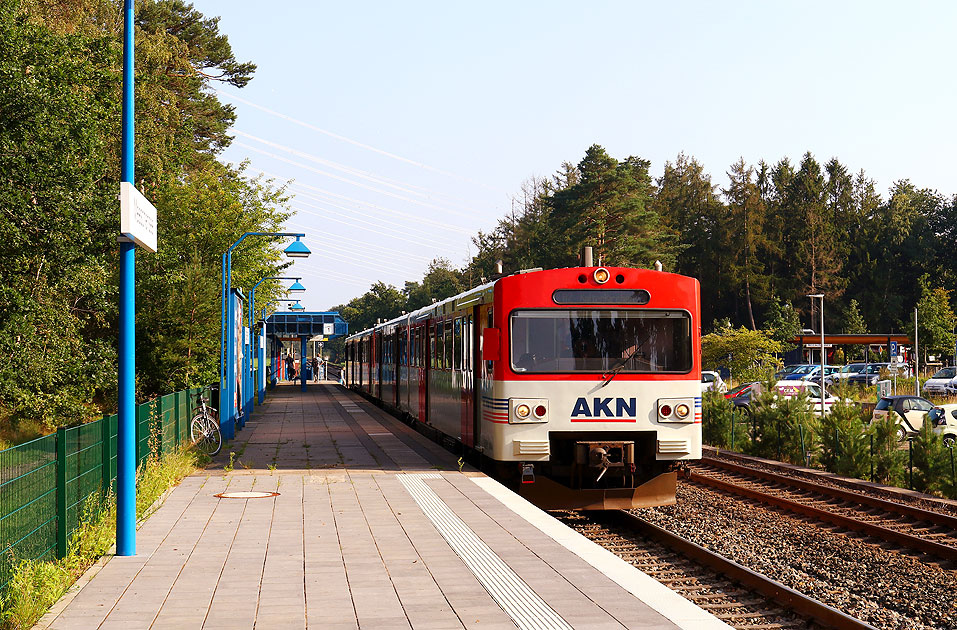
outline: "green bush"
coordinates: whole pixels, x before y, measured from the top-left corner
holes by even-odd
[[[770,383],[765,383],[760,394],[752,397],[752,441],[750,445],[751,454],[766,458],[802,464],[806,463],[805,454],[807,450],[812,450],[817,432],[817,420],[810,410],[808,399],[803,392],[796,396],[787,398],[774,394]]]
[[[873,441],[871,457],[873,469],[873,481],[900,487],[906,487],[906,476],[904,466],[907,455],[899,446],[897,439],[897,423],[891,420],[886,420],[872,423],[868,428],[867,434]]]
[[[864,479],[870,475],[870,441],[866,432],[860,405],[843,403],[843,399],[834,405],[830,413],[821,420],[820,448],[818,454],[818,461],[824,469],[839,475]]]

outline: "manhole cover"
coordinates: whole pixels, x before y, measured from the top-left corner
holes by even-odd
[[[214,497],[232,499],[242,499],[265,498],[279,496],[280,493],[276,492],[254,491],[236,491],[234,492],[227,492],[214,495]]]

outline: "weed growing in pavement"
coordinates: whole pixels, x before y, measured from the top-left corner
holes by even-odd
[[[274,462],[270,464],[269,463],[268,468],[271,473],[275,471],[277,466],[275,462]]]
[[[227,464],[223,467],[224,473],[228,473],[234,470],[236,453],[232,451],[229,454],[229,460]]]
[[[67,556],[63,559],[46,561],[40,560],[22,561],[16,568],[7,587],[0,597],[0,628],[7,630],[19,630],[33,627],[40,618],[100,556],[106,553],[115,541],[116,503],[115,496],[110,494],[105,497],[94,493],[82,504],[80,522],[69,543]],[[197,469],[199,456],[193,449],[171,452],[158,459],[149,457],[137,473],[137,518],[144,518],[164,492]]]

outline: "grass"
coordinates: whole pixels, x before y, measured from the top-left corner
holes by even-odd
[[[66,558],[50,561],[31,560],[21,562],[17,567],[7,588],[0,598],[0,629],[5,630],[24,630],[32,627],[87,569],[109,550],[115,540],[116,502],[113,494],[105,498],[95,493],[84,503],[80,526],[72,537]],[[171,452],[159,460],[149,458],[137,472],[137,518],[142,519],[149,515],[160,497],[183,478],[195,471],[202,462],[198,454],[191,449]]]

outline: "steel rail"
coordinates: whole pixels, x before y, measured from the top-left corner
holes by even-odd
[[[784,475],[729,462],[725,460],[703,456],[701,463],[756,477],[831,496],[837,498],[897,513],[917,519],[949,527],[957,532],[957,517],[866,495]]]
[[[815,620],[825,627],[837,630],[876,630],[875,627],[797,591],[789,587],[692,542],[676,535],[626,511],[615,512],[615,517],[623,520],[626,525],[696,561],[759,593],[780,605],[802,616]]]
[[[749,498],[836,525],[906,547],[913,550],[934,555],[947,560],[957,560],[957,548],[927,540],[914,536],[810,506],[740,486],[698,473],[689,471],[685,475],[689,480],[708,485],[727,492]]]

